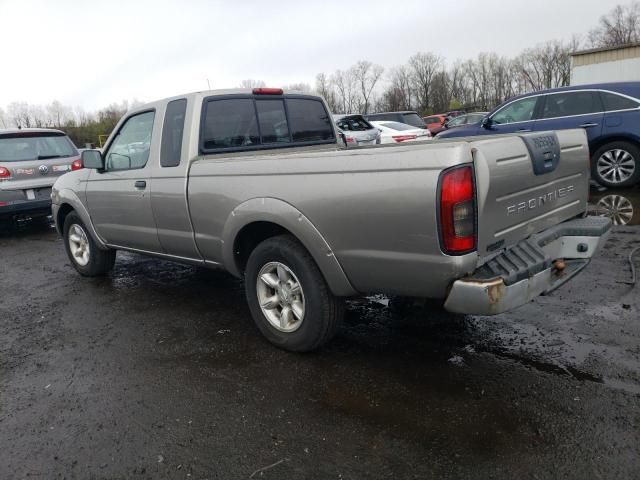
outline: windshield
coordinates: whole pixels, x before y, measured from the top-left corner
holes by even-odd
[[[411,113],[407,113],[403,114],[403,117],[404,123],[420,128],[424,128],[425,124],[423,120],[419,117],[417,113],[413,112]]]
[[[344,131],[365,131],[375,128],[370,124],[361,116],[352,116],[350,117],[344,117],[340,119],[336,122],[337,126]]]
[[[411,125],[405,124],[398,122],[382,122],[379,124],[385,127],[399,131],[415,130],[416,128],[417,127]]]
[[[11,161],[40,160],[50,158],[71,157],[79,154],[70,141],[65,135],[40,133],[36,134],[28,133],[17,133],[9,136],[0,136],[0,161]]]

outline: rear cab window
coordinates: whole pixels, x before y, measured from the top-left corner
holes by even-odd
[[[321,101],[315,97],[291,95],[278,96],[254,95],[233,95],[205,98],[203,102],[200,138],[200,150],[204,153],[250,150],[319,144],[331,144],[336,142],[331,118]]]
[[[36,160],[40,160],[58,158],[65,158],[79,155],[78,151],[68,137],[64,134],[60,132],[16,132],[14,133],[0,135],[0,162],[6,162]]]

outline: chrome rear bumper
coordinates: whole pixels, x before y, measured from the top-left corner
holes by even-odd
[[[610,219],[599,217],[588,217],[565,222],[533,236],[508,249],[487,261],[471,275],[454,282],[444,305],[446,310],[457,313],[483,315],[495,315],[521,306],[539,295],[551,292],[580,272],[606,241],[610,232],[611,224]]]

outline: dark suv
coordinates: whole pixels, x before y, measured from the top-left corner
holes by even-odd
[[[56,179],[64,173],[82,168],[80,155],[74,144],[62,131],[47,129],[14,129],[10,130],[0,130],[0,220],[24,215],[30,217],[51,215],[51,188]]]
[[[390,112],[370,114],[365,116],[368,121],[393,121],[406,124],[425,129],[427,128],[423,119],[414,111],[400,111],[398,112]]]
[[[640,82],[626,82],[575,86],[546,90],[512,98],[496,108],[485,117],[480,124],[465,126],[445,131],[439,134],[436,138],[445,138],[480,135],[580,128],[584,128],[587,132],[591,157],[592,177],[600,183],[609,187],[626,187],[640,182]]]

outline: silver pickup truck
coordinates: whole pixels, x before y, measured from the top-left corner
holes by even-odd
[[[334,335],[342,317],[342,298],[375,292],[441,300],[448,311],[472,314],[495,314],[513,309],[557,287],[581,270],[605,240],[610,228],[609,219],[585,217],[588,191],[589,157],[585,132],[576,130],[349,149],[340,148],[326,103],[317,96],[286,93],[279,89],[203,91],[154,102],[131,111],[121,120],[102,151],[83,151],[84,168],[58,178],[52,191],[53,215],[73,267],[84,276],[104,275],[113,267],[117,250],[126,250],[205,267],[222,268],[245,281],[248,304],[258,328],[275,345],[293,351],[308,351],[320,346]]]

